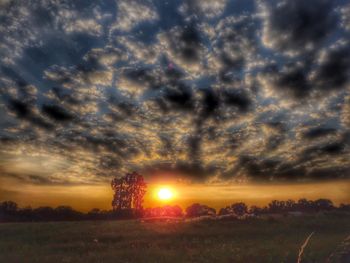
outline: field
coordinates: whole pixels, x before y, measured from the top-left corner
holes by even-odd
[[[242,221],[213,221],[209,220],[194,222],[142,222],[137,220],[123,221],[94,221],[72,222],[28,223],[10,223],[0,224],[0,262],[85,262],[180,262],[296,262],[299,248],[309,234],[315,232],[305,250],[302,262],[323,262],[350,233],[350,217],[329,215],[319,217],[285,218],[274,220],[251,219]]]

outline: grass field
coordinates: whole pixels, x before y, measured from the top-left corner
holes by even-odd
[[[14,223],[0,224],[0,262],[101,262],[246,262],[296,262],[298,251],[305,238],[313,231],[315,232],[304,252],[303,262],[323,262],[350,233],[350,217],[329,215],[320,217],[290,218],[285,218],[278,220],[261,220],[253,219],[242,221],[214,221],[182,222],[178,223],[170,222],[111,221],[58,222],[46,223]]]

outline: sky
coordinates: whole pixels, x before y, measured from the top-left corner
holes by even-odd
[[[32,0],[28,1],[0,0],[0,200],[12,199],[24,205],[44,205],[69,204],[84,210],[95,206],[109,207],[112,196],[110,181],[115,176],[122,176],[127,172],[136,171],[144,175],[150,189],[145,203],[152,206],[152,190],[163,184],[169,184],[177,194],[176,201],[183,205],[197,200],[214,206],[234,200],[263,203],[273,198],[330,197],[336,202],[350,202],[350,3],[344,0],[215,0],[167,0],[108,0],[96,1]]]

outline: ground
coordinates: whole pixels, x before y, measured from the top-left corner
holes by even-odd
[[[270,219],[262,220],[252,219],[241,221],[216,221],[210,220],[194,222],[143,222],[138,220],[122,221],[94,221],[72,222],[28,223],[8,223],[0,224],[0,262],[72,262],[76,263],[103,262],[153,262],[296,262],[299,248],[309,234],[315,232],[305,250],[302,262],[324,262],[339,246],[346,237],[350,235],[350,217],[342,215],[325,215],[316,217]]]

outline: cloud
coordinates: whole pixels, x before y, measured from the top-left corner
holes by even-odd
[[[126,0],[126,1],[122,0],[118,2],[118,8],[117,19],[113,27],[114,30],[128,31],[142,22],[153,21],[157,19],[158,17],[157,13],[150,0],[146,5],[143,1],[139,1],[131,0],[133,1]]]
[[[158,36],[161,47],[164,52],[169,58],[173,62],[183,68],[189,71],[194,73],[198,73],[202,68],[204,63],[203,59],[206,55],[207,50],[204,44],[204,38],[205,36],[195,23],[187,23],[180,26],[176,26],[168,31],[170,32],[162,33]]]
[[[180,7],[180,12],[190,16],[193,14],[195,14],[201,17],[207,18],[211,19],[221,15],[224,11],[227,4],[227,0],[219,0],[215,1],[205,0],[195,0],[193,1],[185,1]]]
[[[294,1],[288,1],[274,1],[260,2],[261,14],[263,21],[263,33],[262,38],[263,42],[267,47],[272,48],[287,54],[292,55],[314,50],[315,48],[331,34],[336,25],[337,19],[334,9],[333,1],[325,0],[317,1],[304,1],[300,0]]]
[[[348,95],[347,95],[344,100],[344,102],[342,106],[341,115],[341,121],[342,125],[346,128],[349,128],[350,126],[350,96]]]
[[[67,33],[84,33],[91,34],[97,36],[98,36],[102,33],[102,29],[101,25],[96,22],[95,20],[91,19],[80,19],[82,20],[77,20],[73,21],[65,26],[65,28],[64,28]],[[71,15],[74,16],[74,15],[75,14]]]
[[[263,85],[268,86],[267,89],[271,87],[275,88],[281,95],[287,95],[288,98],[292,97],[299,98],[303,97],[308,96],[312,87],[308,80],[306,65],[297,63],[293,63],[285,65],[279,70],[276,65],[272,65],[262,72],[263,80],[262,79]]]
[[[315,139],[329,135],[336,133],[337,130],[334,128],[321,127],[317,127],[306,131],[303,133],[303,137],[307,139]]]
[[[311,180],[348,177],[349,163],[349,86],[350,54],[348,46],[347,6],[340,1],[256,1],[253,7],[252,2],[206,1],[93,1],[71,2],[36,0],[30,3],[1,2],[0,15],[0,142],[1,148],[0,165],[5,174],[36,184],[74,184],[106,182],[113,176],[132,170],[143,172],[149,177],[170,172],[175,176],[195,181],[228,180]],[[53,165],[47,173],[42,173],[43,167],[29,163],[44,161],[47,157]],[[22,173],[14,168],[14,162],[25,168]]]
[[[42,107],[42,109],[43,113],[47,115],[54,120],[58,122],[63,122],[73,120],[74,116],[62,108],[56,105],[48,105],[44,104]]]
[[[30,124],[34,124],[33,125],[46,130],[51,130],[53,129],[53,125],[49,122],[48,122],[39,115],[35,110],[34,106],[28,103],[26,103],[16,99],[10,99],[8,102],[8,109],[12,112],[20,119],[26,121]]]
[[[340,9],[341,17],[342,20],[341,25],[345,30],[350,31],[350,14],[349,16],[350,10],[350,4],[349,4],[345,6],[344,6]]]
[[[301,99],[307,97],[318,97],[328,93],[329,95],[335,90],[343,89],[348,86],[350,73],[349,52],[347,41],[339,40],[326,49],[321,49],[314,55],[306,56],[306,58],[284,64],[272,63],[266,67],[263,71],[259,73],[259,79],[268,94],[274,93],[274,91],[268,91],[272,88],[276,90],[281,97],[289,98],[293,97],[297,99]]]
[[[346,41],[338,41],[341,43],[336,43],[327,50],[322,50],[319,55],[316,69],[312,72],[310,77],[316,87],[327,90],[332,89],[342,88],[348,85],[350,76],[350,52],[349,43]]]
[[[220,77],[223,82],[227,82],[231,80],[237,79],[237,77],[252,61],[257,59],[256,53],[258,39],[256,21],[251,15],[242,15],[240,16],[230,16],[223,19],[219,22],[215,28],[215,35],[213,40],[213,44],[214,53],[219,64],[220,70]]]
[[[105,17],[99,15],[99,10],[104,4],[93,3],[95,1],[87,1],[83,4],[79,3],[69,3],[58,1],[47,1],[35,0],[30,3],[26,2],[17,3],[17,1],[10,1],[2,2],[2,7],[0,11],[0,16],[3,18],[0,26],[1,40],[1,61],[5,64],[14,64],[16,59],[20,58],[26,49],[42,47],[51,39],[55,39],[57,41],[68,42],[72,45],[77,45],[81,44],[76,38],[77,34],[84,35],[89,35],[93,37],[101,36],[102,32],[102,24],[108,22]],[[109,7],[112,11],[113,1],[105,1],[109,3]]]

